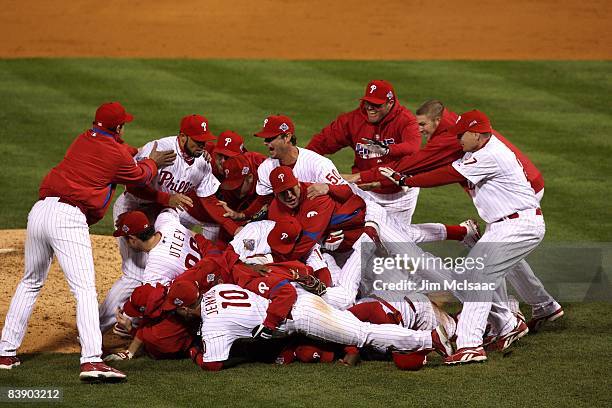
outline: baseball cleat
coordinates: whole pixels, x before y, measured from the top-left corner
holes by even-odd
[[[431,332],[432,342],[434,349],[440,355],[445,358],[453,354],[452,346],[449,340],[446,332],[444,326],[440,325],[435,329]]]
[[[468,248],[472,248],[480,238],[481,236],[478,225],[477,221],[473,219],[469,219],[459,224],[459,225],[466,228],[467,232],[464,238],[461,242],[464,246]]]
[[[525,321],[517,318],[517,324],[515,328],[508,333],[502,336],[499,336],[495,341],[488,345],[487,350],[503,351],[507,349],[510,345],[519,339],[524,336],[530,331]]]
[[[14,356],[0,356],[0,369],[5,369],[7,370],[20,365],[21,363],[18,357]]]
[[[81,364],[80,380],[86,382],[119,382],[127,378],[126,374],[109,366],[102,362],[94,362],[90,363],[85,363]]]
[[[462,348],[458,350],[453,354],[448,357],[443,362],[448,365],[463,364],[471,363],[476,362],[483,362],[487,360],[486,352],[482,346],[476,347],[468,347]]]
[[[527,324],[529,330],[532,334],[537,332],[546,322],[551,322],[556,320],[564,315],[564,310],[560,307],[552,313],[541,317],[532,317]]]

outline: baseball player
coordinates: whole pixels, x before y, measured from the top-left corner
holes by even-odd
[[[146,215],[140,211],[129,211],[119,216],[116,230],[113,235],[125,241],[130,248],[136,252],[144,252],[148,254],[146,265],[140,280],[133,279],[124,275],[115,283],[113,287],[127,288],[132,287],[134,289],[144,283],[158,284],[168,284],[187,269],[192,267],[196,264],[212,245],[202,236],[193,232],[182,225],[175,210],[168,209],[164,211],[157,217],[155,226],[151,225]],[[100,314],[106,319],[101,321],[101,328],[103,332],[115,323],[114,311],[124,303],[111,304],[109,300],[104,306],[112,309],[113,314],[112,318],[109,317],[111,310]],[[124,335],[121,325],[116,325],[113,331],[119,335]],[[113,293],[112,287],[109,293]]]
[[[219,186],[219,182],[212,174],[211,166],[202,155],[206,141],[215,139],[209,129],[208,122],[203,116],[193,114],[182,118],[178,136],[170,136],[146,144],[136,156],[136,160],[142,160],[148,156],[153,144],[157,144],[176,153],[177,159],[172,165],[160,170],[150,185],[132,187],[118,197],[113,208],[113,215],[116,223],[119,215],[132,210],[139,210],[145,212],[151,220],[155,220],[161,208],[168,206],[198,211],[198,218],[204,218],[201,213],[206,213],[233,232],[239,226],[230,219],[223,217],[224,211],[217,204],[218,200],[214,196]],[[124,303],[136,286],[144,281],[143,275],[147,260],[148,253],[131,249],[125,239],[117,239],[122,259],[123,277],[116,282],[110,290],[100,308],[101,324],[107,329],[114,323],[114,314],[117,307]],[[181,224],[190,227],[200,222],[183,210],[180,214]],[[213,238],[219,227],[215,224],[212,228],[215,232]],[[203,232],[207,232],[206,227]]]
[[[515,154],[493,134],[489,120],[482,112],[475,110],[461,115],[456,124],[449,131],[456,134],[465,153],[463,157],[449,165],[411,177],[406,177],[387,168],[382,168],[381,172],[399,185],[406,186],[430,187],[458,182],[466,183],[481,218],[487,222],[487,228],[484,234],[471,250],[467,258],[481,259],[484,265],[481,269],[472,267],[465,273],[466,283],[486,285],[487,290],[468,290],[464,292],[463,307],[457,327],[457,352],[445,360],[445,364],[459,364],[486,360],[487,356],[482,346],[485,327],[490,312],[497,316],[500,323],[492,329],[497,335],[497,348],[504,350],[529,331],[528,326],[521,320],[516,318],[504,302],[506,298],[504,277],[510,269],[537,247],[545,235],[545,224],[534,190],[527,179],[524,168]]]
[[[93,258],[88,226],[96,223],[104,216],[113,195],[116,184],[150,183],[160,167],[171,164],[175,158],[175,152],[157,152],[157,143],[151,146],[149,158],[136,163],[122,139],[125,124],[134,120],[119,102],[104,103],[97,109],[93,126],[75,139],[62,161],[47,174],[40,186],[39,197],[29,214],[25,252],[25,273],[17,288],[7,313],[0,343],[0,368],[9,369],[20,364],[16,351],[20,346],[27,329],[27,323],[40,290],[44,284],[55,253],[77,303],[77,324],[81,346],[81,366],[80,379],[84,381],[108,381],[125,379],[125,374],[102,363],[102,336],[100,330]]]
[[[383,80],[373,80],[368,83],[358,108],[350,112],[341,115],[319,133],[313,136],[306,148],[322,155],[332,154],[345,147],[351,147],[356,154],[352,170],[355,173],[390,163],[402,157],[410,156],[418,151],[421,144],[421,139],[415,117],[412,112],[400,104],[391,83]],[[383,206],[390,216],[397,217],[400,223],[410,224],[417,203],[418,189],[404,191],[396,186],[392,185],[369,192],[373,200]]]
[[[463,156],[462,147],[454,134],[448,131],[455,123],[458,115],[444,107],[443,103],[437,100],[429,100],[416,110],[417,119],[422,136],[426,138],[427,142],[423,148],[414,155],[405,157],[388,166],[405,175],[413,175],[434,169],[449,164]],[[541,325],[548,321],[555,320],[563,315],[563,309],[546,290],[541,282],[535,275],[526,261],[522,260],[506,275],[506,279],[515,289],[521,298],[532,307],[532,318],[528,323],[531,332],[537,331]],[[544,180],[540,172],[527,156],[494,129],[493,134],[513,152],[523,165],[529,182],[534,190],[540,202],[544,192]],[[383,186],[394,184],[375,168],[355,175],[346,176],[348,180],[355,182],[376,185],[379,181]]]
[[[228,130],[220,133],[215,144],[212,142],[207,142],[206,148],[210,155],[212,160],[211,163],[214,176],[221,182],[225,177],[223,169],[224,162],[229,158],[241,155],[247,152],[244,143],[243,137],[234,131]]]
[[[298,287],[298,298],[291,311],[291,317],[279,328],[279,332],[286,334],[300,333],[323,340],[339,343],[359,346],[370,345],[380,350],[392,348],[403,350],[435,350],[444,355],[453,351],[442,329],[438,328],[432,331],[414,331],[395,325],[375,325],[361,322],[348,311],[340,311],[326,304],[324,300],[317,296],[304,291]],[[190,304],[181,298],[175,299],[180,305],[177,309],[177,313],[183,316],[201,316],[202,352],[193,356],[194,361],[204,369],[214,371],[222,369],[228,359],[231,347],[235,340],[242,338],[251,338],[252,328],[262,324],[270,301],[239,286],[227,284],[220,284],[209,290],[201,300]],[[194,299],[193,295],[184,298]],[[197,291],[195,285],[192,290]]]

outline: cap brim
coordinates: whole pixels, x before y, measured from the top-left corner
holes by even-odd
[[[373,104],[380,105],[381,105],[387,102],[389,100],[387,99],[383,99],[367,96],[369,97],[364,97],[359,100],[364,101],[366,101]]]
[[[269,138],[277,136],[283,133],[282,131],[273,131],[267,130],[269,131],[263,130],[259,132],[254,134],[254,136],[262,138]]]
[[[198,142],[205,142],[209,141],[216,140],[216,136],[209,132],[209,133],[200,134],[194,135],[186,135],[188,136],[194,140]]]
[[[298,185],[300,183],[298,182],[294,183],[296,184],[289,185],[285,184],[285,183],[280,186],[278,186],[275,188],[273,188],[273,193],[276,194],[286,191]]]
[[[229,180],[227,179],[223,180],[220,186],[221,190],[235,190],[241,187],[243,182],[244,182],[244,178],[240,178],[242,179],[235,179]]]
[[[212,151],[216,154],[220,154],[229,157],[235,157],[239,155],[240,155],[240,153],[227,149],[223,148],[219,148],[219,149],[216,148]]]
[[[270,240],[273,242],[268,242],[273,252],[275,252],[279,253],[283,255],[286,255],[292,252],[295,246],[295,243],[291,244],[288,244],[280,242],[281,241],[275,242],[274,240]]]
[[[124,313],[131,317],[137,318],[141,316],[142,314],[136,309],[129,299],[124,305],[123,308]]]
[[[124,123],[128,123],[132,121],[133,121],[134,117],[133,115],[126,112],[124,118]]]

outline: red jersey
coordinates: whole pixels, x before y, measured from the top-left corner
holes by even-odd
[[[248,219],[254,214],[259,211],[264,204],[269,203],[270,200],[264,196],[261,196],[256,193],[256,187],[258,180],[258,174],[257,170],[262,162],[268,157],[258,152],[246,152],[242,155],[248,160],[250,169],[254,177],[253,182],[250,189],[244,197],[239,197],[240,189],[232,190],[219,190],[220,194],[220,199],[227,202],[228,206],[234,210],[239,212],[243,212]]]
[[[302,227],[302,235],[296,243],[292,252],[285,257],[279,257],[283,260],[296,260],[301,258],[311,250],[315,243],[320,241],[326,233],[338,230],[350,230],[364,228],[366,206],[364,200],[352,193],[343,200],[337,200],[328,195],[319,196],[313,199],[307,199],[307,189],[312,183],[300,182],[300,196],[298,208],[292,209],[288,208],[276,198],[272,200],[268,213],[268,218],[273,221],[290,216],[295,217]]]
[[[430,171],[449,164],[462,157],[464,153],[456,135],[448,132],[448,129],[456,123],[458,117],[456,113],[444,109],[441,120],[437,128],[423,148],[413,155],[405,157],[389,165],[393,169],[403,174],[413,175]],[[493,134],[513,152],[523,165],[529,182],[536,193],[544,188],[544,181],[540,172],[527,156],[494,129]],[[377,167],[360,173],[362,183],[380,181],[383,186],[396,185],[380,173]]]
[[[323,155],[332,154],[345,147],[351,146],[355,153],[355,157],[352,172],[355,173],[379,166],[385,166],[405,156],[417,152],[421,144],[421,138],[415,116],[411,111],[400,105],[397,100],[393,107],[385,117],[379,123],[372,123],[368,122],[363,103],[355,110],[341,115],[319,133],[314,136],[306,148]],[[388,146],[390,151],[384,156],[377,155],[369,151],[362,138],[377,140]],[[386,193],[394,193],[400,190],[397,186],[390,186],[377,192]]]
[[[153,160],[148,159],[137,162],[133,159],[129,146],[124,144],[118,134],[95,127],[78,136],[68,149],[62,161],[48,173],[42,182],[39,191],[39,198],[54,197],[59,197],[68,203],[79,207],[86,216],[89,225],[94,224],[103,218],[114,193],[116,184],[129,184],[133,183],[146,184],[150,183],[157,174],[157,165]]]

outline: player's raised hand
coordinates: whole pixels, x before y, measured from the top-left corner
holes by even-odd
[[[239,221],[243,220],[246,218],[244,213],[235,211],[229,207],[225,201],[218,200],[220,201],[217,202],[217,206],[221,206],[224,210],[226,212],[222,215],[227,218],[231,218],[232,220]]]
[[[329,185],[324,183],[314,183],[307,188],[307,199],[311,199],[315,198],[319,196],[326,195],[329,191]]]
[[[165,167],[171,165],[174,161],[176,157],[176,153],[172,150],[160,151],[157,150],[157,142],[154,142],[151,152],[149,155],[150,159],[156,162],[158,168]]]
[[[193,207],[193,202],[191,198],[183,194],[178,193],[180,194],[171,194],[170,196],[168,205],[172,208],[177,208],[182,210],[186,210],[186,207]]]

